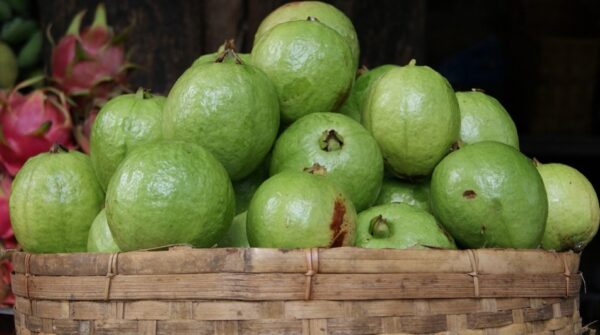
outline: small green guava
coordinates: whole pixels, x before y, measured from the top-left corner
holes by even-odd
[[[225,235],[217,244],[218,247],[229,247],[246,248],[250,246],[247,237],[246,228],[247,212],[243,212],[235,216],[230,227],[228,231]]]
[[[361,116],[365,101],[369,94],[372,84],[379,78],[391,69],[395,67],[394,65],[382,65],[369,70],[364,67],[358,70],[358,77],[357,77],[348,97],[344,103],[340,108],[339,112],[350,117],[359,122],[361,122]]]
[[[463,143],[469,144],[484,141],[496,141],[501,142],[519,149],[519,141],[516,127],[511,117],[498,100],[478,90],[474,90],[470,92],[456,92],[456,95],[460,109],[461,119],[460,137]]]
[[[391,203],[405,203],[412,206],[426,211],[431,213],[429,184],[429,180],[417,182],[418,181],[407,181],[394,178],[384,178],[380,193],[375,203],[377,205],[381,205]]]
[[[366,248],[394,248],[398,249],[417,248],[432,248],[457,249],[453,239],[439,224],[434,216],[423,210],[404,203],[393,203],[376,206],[362,212],[358,216],[356,246]]]
[[[559,251],[573,250],[580,251],[591,241],[598,231],[600,219],[600,211],[598,198],[593,186],[585,176],[573,167],[558,163],[542,164],[538,163],[537,168],[544,182],[548,198],[548,217],[542,243],[544,249]]]
[[[106,216],[105,209],[102,209],[98,215],[97,215],[92,224],[89,232],[87,244],[87,252],[113,253],[122,251],[120,249],[114,240],[108,224]]]

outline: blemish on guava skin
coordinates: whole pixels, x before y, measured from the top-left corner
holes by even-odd
[[[342,247],[345,238],[346,231],[342,229],[343,222],[346,212],[346,208],[344,202],[340,199],[336,199],[334,205],[334,209],[331,223],[330,228],[333,233],[333,239],[330,247]]]
[[[463,197],[467,199],[473,199],[477,197],[477,195],[475,191],[471,190],[467,190],[463,192]]]
[[[480,230],[480,234],[483,235],[484,235],[486,230],[486,226],[484,225],[482,225]]]

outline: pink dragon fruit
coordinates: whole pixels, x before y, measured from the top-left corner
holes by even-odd
[[[111,97],[122,92],[127,79],[127,71],[131,66],[126,59],[122,38],[115,36],[111,28],[107,25],[105,7],[99,3],[95,13],[95,18],[91,26],[87,27],[80,31],[81,22],[85,12],[78,13],[71,22],[66,34],[52,50],[51,66],[52,70],[52,78],[60,89],[69,97],[83,97],[90,98],[85,103],[90,103],[94,106],[100,106]],[[75,98],[77,105],[82,104]]]
[[[12,181],[10,176],[2,174],[0,171],[0,237],[3,241],[11,238],[14,236],[10,222],[9,209],[8,201],[10,194]]]
[[[84,122],[76,125],[74,129],[74,133],[75,139],[79,146],[82,151],[88,154],[90,153],[89,148],[89,141],[91,133],[91,129],[94,122],[97,116],[98,112],[98,108],[94,108],[89,112],[87,117],[86,117]]]
[[[72,124],[65,96],[59,91],[53,88],[42,88],[33,91],[23,96],[18,90],[32,84],[38,80],[30,80],[17,85],[0,103],[0,161],[9,174],[14,176],[28,158],[49,150],[55,142],[67,147],[73,147],[72,134]]]

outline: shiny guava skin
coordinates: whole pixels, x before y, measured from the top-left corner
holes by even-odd
[[[396,66],[387,64],[389,65],[382,65],[363,72],[359,69],[359,74],[355,81],[348,97],[344,103],[340,108],[339,112],[350,117],[359,122],[361,122],[362,109],[365,101],[368,96],[371,85],[380,77]]]
[[[342,37],[332,29],[317,21],[304,20],[282,23],[268,30],[265,34],[254,46],[251,53],[251,62],[267,74],[277,89],[280,103],[282,122],[290,123],[309,113],[322,112],[336,112],[348,96],[356,70],[353,64],[352,53]]]
[[[254,41],[255,45],[269,30],[278,25],[285,22],[301,20],[305,20],[309,17],[313,17],[329,27],[341,35],[351,49],[353,62],[353,68],[356,69],[358,64],[360,51],[358,38],[354,27],[350,19],[342,12],[334,6],[318,1],[298,1],[288,3],[278,8],[269,14],[260,24],[255,35]]]
[[[356,226],[356,212],[353,205],[339,188],[322,176],[305,172],[289,171],[284,171],[269,178],[261,185],[252,198],[248,211],[246,225],[248,240],[251,247],[292,248],[332,247],[349,246],[354,245]]]
[[[430,192],[432,209],[434,214],[456,240],[458,244],[468,248],[494,247],[505,248],[539,248],[544,231],[548,212],[548,203],[542,179],[532,161],[513,147],[499,142],[485,141],[464,146],[448,155],[436,166],[431,179]]]
[[[359,123],[344,115],[335,113],[313,113],[303,117],[295,122],[284,131],[277,140],[273,150],[269,174],[273,175],[286,170],[301,171],[314,165],[318,164],[326,169],[325,177],[331,181],[345,193],[352,202],[357,211],[365,209],[372,205],[376,199],[380,190],[384,172],[383,161],[378,145],[369,132]],[[329,138],[329,145],[326,140],[333,130],[336,138]]]
[[[216,52],[214,53],[206,54],[199,57],[192,63],[191,67],[195,67],[196,65],[209,63],[213,63],[216,61],[220,54],[220,52]],[[244,64],[250,64],[250,54],[242,53],[236,53],[237,55],[241,60]],[[227,56],[226,58],[226,62],[235,62],[235,58],[231,56]]]
[[[76,151],[69,152],[43,153],[29,159],[14,179],[9,204],[11,221],[16,238],[25,251],[36,253],[84,252],[87,248],[88,232],[96,216],[100,211],[104,202],[104,193],[96,177],[88,156]]]
[[[434,167],[449,151],[451,145],[458,140],[460,127],[460,114],[457,101],[453,89],[444,77],[427,66],[416,66],[412,60],[408,65],[391,69],[377,80],[373,84],[363,110],[362,121],[365,126],[373,135],[381,148],[385,162],[391,172],[398,177],[417,177],[430,175]]]
[[[106,200],[106,213],[110,229],[117,244],[124,251],[151,248],[174,244],[190,244],[196,247],[211,247],[226,233],[233,219],[235,208],[233,188],[226,171],[213,155],[201,146],[190,142],[167,141],[143,146],[131,151],[114,174],[109,184]]]
[[[250,246],[248,240],[246,230],[246,224],[247,212],[243,212],[235,216],[231,225],[228,231],[225,235],[217,244],[218,247],[229,247],[246,248]]]
[[[280,119],[278,97],[275,89],[266,75],[260,70],[250,65],[225,62],[203,64],[187,69],[176,82],[169,93],[164,109],[163,128],[165,138],[200,144],[214,155],[224,166],[232,180],[236,181],[245,177],[257,168],[269,151],[278,132]]]
[[[580,251],[590,242],[597,233],[600,220],[600,211],[598,198],[593,186],[586,177],[573,167],[559,163],[537,164],[538,170],[544,182],[548,199],[548,217],[542,243],[544,249],[559,251],[573,250]]]
[[[117,167],[129,151],[141,145],[162,140],[162,112],[166,97],[152,95],[140,89],[137,93],[118,96],[110,100],[101,108],[93,125],[90,138],[90,156],[93,167],[104,190],[107,188],[109,181]]]
[[[356,244],[357,247],[369,248],[395,248],[399,249],[414,248],[430,248],[457,249],[453,239],[439,224],[434,216],[427,212],[418,208],[402,203],[393,203],[376,206],[359,213],[358,218]],[[388,231],[381,236],[379,236],[372,231],[373,220],[379,220],[383,219],[386,223]]]
[[[258,188],[269,176],[269,169],[270,155],[268,155],[266,159],[260,164],[258,168],[245,178],[239,181],[233,182],[233,186],[235,193],[236,215],[246,211],[248,207],[252,197]]]
[[[469,92],[456,92],[456,96],[459,104],[461,119],[460,137],[461,141],[468,144],[483,141],[496,141],[501,142],[519,149],[519,141],[516,127],[511,117],[498,100],[491,96],[479,91],[473,91]]]
[[[431,213],[429,184],[429,180],[424,181],[414,182],[396,179],[397,178],[384,178],[380,192],[375,202],[376,205],[380,205],[392,203],[405,203],[412,206],[426,211]]]
[[[105,209],[102,209],[93,222],[90,229],[87,242],[87,251],[90,252],[113,253],[122,251],[120,249],[114,240],[111,232],[109,228],[106,216]]]

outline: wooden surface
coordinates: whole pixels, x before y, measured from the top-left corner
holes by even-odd
[[[225,39],[235,38],[238,49],[248,53],[251,49],[254,34],[262,19],[274,9],[289,1],[275,0],[212,0],[190,1],[146,0],[106,1],[108,22],[119,31],[132,24],[127,46],[133,48],[132,61],[142,67],[131,78],[133,86],[143,86],[160,93],[166,93],[183,71],[201,54],[214,52]],[[371,2],[355,0],[334,0],[329,2],[347,14],[355,25],[361,46],[361,63],[371,67],[387,63],[405,64],[412,58],[422,59],[424,55],[424,33],[426,1],[414,0],[400,1],[386,0],[378,1],[375,7]],[[42,25],[52,24],[51,34],[57,39],[65,32],[73,16],[82,9],[88,9],[87,23],[91,18],[98,0],[61,0],[57,9],[57,2],[38,0]],[[44,54],[49,55],[50,45],[46,42]]]

